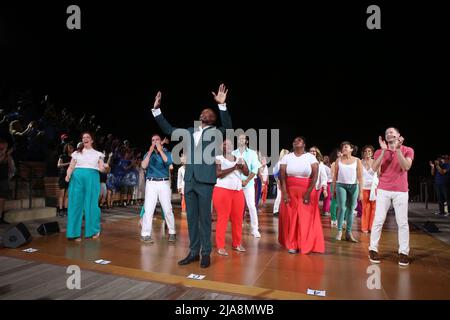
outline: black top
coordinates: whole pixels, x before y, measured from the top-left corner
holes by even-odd
[[[59,157],[59,159],[61,159],[63,163],[70,163],[72,157],[66,154],[61,154]],[[59,175],[65,177],[67,173],[68,166],[64,166],[66,167],[59,168]]]

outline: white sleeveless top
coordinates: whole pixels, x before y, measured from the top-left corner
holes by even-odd
[[[231,190],[240,190],[242,189],[242,185],[241,174],[239,170],[234,170],[233,172],[229,174],[222,178],[217,178],[216,185],[218,187],[219,187]],[[236,156],[236,161],[230,161],[221,155],[220,156],[216,156],[216,160],[218,160],[221,164],[221,169],[224,170],[231,168],[237,163],[238,158]]]
[[[366,190],[371,190],[372,185],[374,178],[375,173],[372,168],[369,168],[368,170],[363,166],[362,170],[363,178],[363,189]]]
[[[338,163],[338,174],[337,181],[338,183],[349,184],[356,184],[357,182],[357,160],[354,161],[354,163],[348,165],[343,163],[339,160]]]

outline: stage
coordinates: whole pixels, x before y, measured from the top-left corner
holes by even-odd
[[[329,217],[322,217],[326,246],[326,254],[292,255],[279,246],[277,239],[278,219],[272,216],[270,205],[259,214],[261,238],[257,239],[250,235],[247,216],[244,228],[243,245],[248,251],[241,253],[231,250],[230,230],[227,231],[227,245],[228,257],[219,256],[213,250],[211,267],[202,270],[197,262],[186,266],[178,266],[177,261],[185,257],[189,250],[186,217],[181,216],[179,208],[174,207],[178,240],[175,245],[168,244],[166,232],[159,213],[154,221],[153,228],[154,244],[145,244],[140,241],[138,222],[139,207],[127,208],[132,214],[124,219],[103,219],[101,239],[84,240],[80,243],[66,240],[64,232],[50,236],[36,237],[29,245],[16,249],[0,249],[0,255],[63,266],[78,265],[83,270],[98,271],[117,276],[216,291],[230,294],[254,297],[261,299],[450,299],[450,246],[434,238],[411,225],[410,229],[411,237],[411,264],[407,267],[399,267],[397,256],[397,232],[394,215],[390,213],[383,232],[380,249],[382,263],[374,267],[367,259],[369,236],[358,232],[353,233],[361,241],[358,244],[334,240],[336,229],[330,229]],[[326,297],[306,295],[307,289],[326,290]],[[205,280],[192,280],[185,278],[192,273],[206,276]],[[98,259],[111,260],[110,265],[98,265],[93,262]],[[37,248],[39,252],[27,253],[20,251],[27,247]],[[354,230],[359,227],[359,219],[355,218]],[[377,288],[377,274],[382,286]],[[213,222],[213,240],[215,227]]]

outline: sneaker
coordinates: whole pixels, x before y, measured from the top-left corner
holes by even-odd
[[[342,231],[338,231],[337,235],[336,236],[336,240],[341,241],[342,239],[342,233],[343,235]]]
[[[409,264],[409,259],[407,255],[403,254],[399,254],[399,262],[398,262],[400,266],[408,266]]]
[[[354,243],[358,243],[359,241],[355,238],[353,236],[351,232],[347,232],[346,235],[346,241],[352,242]]]
[[[296,254],[300,252],[299,251],[298,249],[290,249],[289,248],[288,253],[292,254]]]
[[[154,243],[154,242],[151,236],[141,236],[141,241],[145,243]]]
[[[254,231],[256,232],[252,232],[252,235],[256,238],[261,238],[261,236],[259,232],[260,231]]]
[[[176,240],[176,234],[169,234],[168,242],[175,242]]]
[[[381,263],[380,262],[380,259],[378,253],[376,251],[372,250],[370,250],[369,253],[369,258],[370,262],[377,264]]]
[[[231,248],[234,250],[240,252],[246,252],[246,249],[241,245],[234,247]]]
[[[278,214],[280,213],[277,212],[273,213],[274,218],[275,217],[278,217],[280,215]]]
[[[228,256],[229,255],[225,249],[223,248],[217,250],[217,254],[224,256]]]

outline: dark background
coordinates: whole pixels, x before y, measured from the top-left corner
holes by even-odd
[[[78,113],[96,114],[104,128],[137,145],[145,146],[153,132],[158,130],[149,110],[157,89],[163,92],[162,109],[167,118],[178,127],[189,127],[205,106],[215,106],[211,93],[222,81],[231,89],[227,100],[235,128],[279,128],[281,135],[280,147],[290,148],[292,139],[297,135],[306,136],[308,145],[316,145],[327,154],[343,140],[349,140],[360,147],[366,144],[378,145],[377,138],[389,126],[397,126],[405,138],[405,144],[414,148],[417,154],[411,175],[428,175],[428,162],[438,154],[450,152],[449,133],[449,14],[447,8],[437,3],[412,4],[408,2],[347,4],[343,1],[328,4],[321,2],[314,6],[289,1],[264,4],[260,2],[219,2],[200,4],[193,2],[157,4],[130,1],[117,3],[96,1],[20,3],[0,9],[0,104],[11,104],[11,92],[18,88],[31,88],[36,95],[48,94],[57,106],[66,107]],[[366,7],[371,4],[380,4],[382,30],[367,30],[366,25]],[[81,8],[81,30],[67,30],[66,25],[66,7],[77,3]]]

